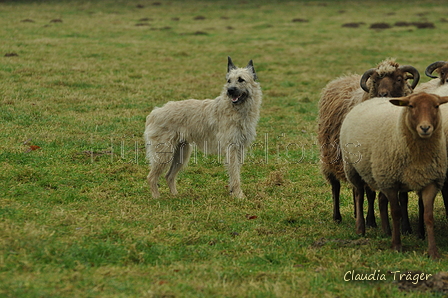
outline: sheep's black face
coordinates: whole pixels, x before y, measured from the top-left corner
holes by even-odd
[[[448,64],[445,64],[445,65],[438,69],[437,71],[439,72],[440,82],[442,85],[446,83],[448,83]]]
[[[405,86],[407,78],[405,73],[400,71],[396,71],[389,75],[384,76],[380,77],[380,76],[376,74],[372,75],[372,96],[377,97],[399,97],[407,95],[405,90],[406,86]]]

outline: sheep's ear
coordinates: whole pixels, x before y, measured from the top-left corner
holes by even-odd
[[[443,96],[445,97],[440,97],[439,102],[439,104],[443,104],[448,103],[448,96]]]
[[[389,100],[391,103],[397,106],[408,106],[409,104],[409,99],[406,97],[402,97],[400,98],[396,98]]]

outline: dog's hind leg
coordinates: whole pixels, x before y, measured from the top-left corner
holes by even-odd
[[[179,171],[188,163],[192,150],[190,145],[186,142],[182,142],[175,148],[172,162],[170,168],[165,177],[168,185],[172,194],[175,195],[177,194],[176,183],[176,177]]]
[[[159,178],[163,172],[166,166],[165,164],[161,163],[155,163],[155,162],[151,164],[151,169],[147,177],[147,180],[151,190],[153,198],[159,198],[160,194],[158,188],[158,184]]]
[[[173,153],[170,146],[162,142],[155,146],[148,147],[148,156],[150,157],[151,169],[147,177],[147,180],[151,190],[153,198],[159,198],[160,194],[158,188],[158,184],[159,178],[162,174],[166,168],[169,163],[173,160]]]
[[[228,173],[229,175],[229,188],[230,194],[238,198],[244,198],[245,196],[241,188],[240,176],[240,172],[241,166],[243,162],[243,145],[231,144],[227,148],[226,153]]]

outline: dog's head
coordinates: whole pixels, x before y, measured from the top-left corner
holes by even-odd
[[[250,91],[251,90],[250,85],[254,84],[255,80],[257,80],[257,76],[251,59],[248,64],[245,68],[239,68],[234,65],[230,57],[228,57],[228,63],[226,79],[227,79],[227,95],[233,104],[239,104],[243,103],[251,96]]]

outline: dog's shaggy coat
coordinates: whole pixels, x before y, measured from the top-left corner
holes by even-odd
[[[253,65],[252,59],[245,68],[237,68],[233,63],[230,57],[228,57],[227,82],[218,98],[201,100],[191,99],[176,102],[172,101],[167,103],[162,107],[156,108],[147,116],[144,135],[146,148],[146,155],[152,167],[147,178],[154,199],[159,197],[158,180],[165,168],[170,164],[170,167],[165,177],[172,194],[177,194],[175,180],[178,173],[188,162],[194,144],[205,153],[220,154],[225,154],[226,157],[224,161],[227,167],[229,176],[229,192],[236,197],[244,197],[240,181],[240,169],[243,162],[245,149],[252,143],[256,135],[256,128],[259,118],[259,113],[262,100],[262,94]]]

